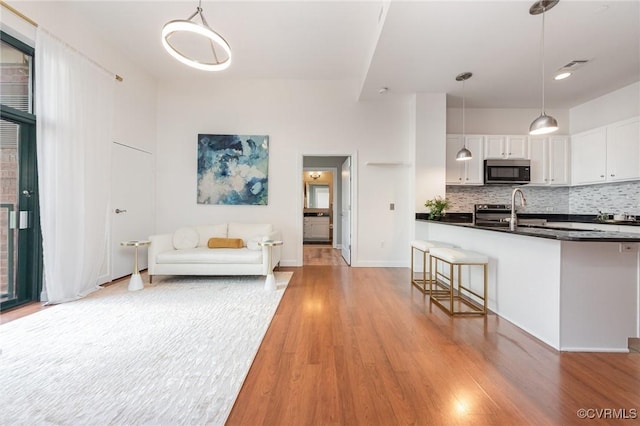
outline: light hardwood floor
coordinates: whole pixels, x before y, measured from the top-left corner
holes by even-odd
[[[638,419],[617,420],[607,419],[604,410],[618,410],[615,415],[640,416],[640,354],[559,353],[497,316],[489,315],[485,318],[452,318],[430,303],[427,298],[409,284],[409,270],[405,268],[355,268],[335,266],[307,266],[300,268],[280,268],[294,274],[256,356],[228,420],[227,425],[507,425],[640,424]],[[581,409],[590,410],[587,414],[601,418],[580,420],[577,413]],[[3,322],[8,312],[0,315]]]
[[[342,257],[340,249],[334,249],[331,245],[309,244],[303,244],[303,264],[306,265],[340,266],[348,266]]]
[[[620,410],[617,415],[640,416],[640,354],[559,353],[496,315],[478,318],[451,318],[409,285],[409,270],[404,268],[360,268],[311,266],[297,269],[264,339],[226,425],[453,425],[532,425],[613,424],[611,418],[580,420],[577,411],[584,408],[591,417],[603,409]],[[618,424],[638,424],[639,420],[629,419]]]

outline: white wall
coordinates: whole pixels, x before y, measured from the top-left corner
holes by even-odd
[[[525,135],[529,133],[529,127],[532,121],[540,115],[540,109],[520,108],[498,109],[500,108],[465,108],[465,134],[478,134]],[[462,108],[447,108],[447,134],[458,134],[462,133]],[[558,121],[559,127],[557,134],[565,135],[570,133],[570,119],[569,110],[553,109],[547,109],[547,114],[553,116]]]
[[[597,98],[575,107],[570,110],[571,129],[571,134],[579,133],[591,129],[640,115],[640,81],[620,89]]]
[[[445,196],[446,156],[446,93],[421,93],[416,95],[415,173],[415,212],[426,212],[424,205],[426,201],[436,196]]]
[[[640,81],[567,110],[547,110],[547,114],[554,116],[558,121],[560,127],[557,134],[568,135],[577,133],[629,118],[640,114]],[[465,112],[465,134],[528,134],[529,125],[540,113],[539,109],[513,108],[514,109],[467,108]],[[447,134],[453,134],[462,133],[462,121],[461,108],[447,108]]]
[[[355,166],[357,202],[354,236],[358,239],[353,244],[357,251],[352,259],[353,266],[407,266],[406,246],[413,217],[413,199],[408,189],[412,179],[408,167],[386,167],[366,166],[365,162],[396,161],[411,162],[411,103],[409,99],[389,97],[376,102],[357,102],[354,95],[357,82],[333,81],[287,81],[267,80],[219,81],[208,79],[200,81],[176,81],[160,85],[158,90],[157,201],[157,232],[170,232],[181,226],[234,221],[243,222],[269,222],[282,231],[284,241],[282,265],[302,266],[302,233],[300,180],[303,155],[353,155],[357,162]],[[269,199],[267,206],[238,206],[198,205],[196,199],[197,133],[242,134],[266,134],[270,136]],[[389,202],[396,203],[396,211],[389,211]]]
[[[122,76],[125,80],[116,85],[114,120],[114,139],[119,143],[138,148],[148,152],[154,152],[155,132],[156,83],[153,78],[120,52],[113,48],[107,40],[96,34],[83,17],[78,15],[66,2],[38,1],[12,1],[7,2],[33,20],[42,28],[109,71]],[[21,26],[15,30],[26,32],[24,22],[10,13],[3,13],[2,18],[3,24],[7,19],[10,27]],[[32,35],[27,35],[32,38],[36,33],[31,26]]]

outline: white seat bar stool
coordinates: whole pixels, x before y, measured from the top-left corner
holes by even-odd
[[[430,281],[430,298],[433,302],[451,315],[487,315],[487,297],[488,265],[489,259],[486,255],[473,251],[456,248],[432,248],[430,252],[430,268],[435,278]],[[463,286],[462,266],[469,266],[469,276],[472,266],[482,266],[483,272],[482,294],[464,285]],[[440,272],[438,268],[438,262],[449,266],[447,276],[446,271]],[[460,309],[465,305],[469,310]],[[436,293],[434,287],[441,291]],[[455,277],[457,271],[457,284]],[[476,296],[474,300],[470,295]],[[468,277],[470,283],[471,276]]]
[[[430,257],[428,263],[427,261],[430,250],[437,247],[449,247],[453,249],[454,245],[447,243],[436,241],[415,240],[411,242],[411,284],[420,290],[423,294],[427,294],[430,290],[429,282],[431,281],[432,276],[429,270],[429,277],[427,280],[427,268],[430,263]],[[416,278],[416,273],[421,271],[415,271],[414,256],[414,251],[416,250],[422,253],[422,260],[423,266],[422,271],[422,278]]]

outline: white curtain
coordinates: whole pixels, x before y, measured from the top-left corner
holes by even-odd
[[[40,27],[37,31],[35,57],[38,180],[43,246],[45,290],[49,303],[60,303],[78,299],[97,289],[97,279],[106,254],[107,240],[107,226],[110,186],[110,145],[112,137],[112,121],[114,77]]]

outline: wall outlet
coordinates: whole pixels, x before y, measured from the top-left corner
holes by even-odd
[[[638,252],[638,244],[636,243],[620,243],[619,246],[619,252],[622,253],[634,252]]]
[[[395,209],[395,203],[390,203],[389,205],[389,209],[390,211],[394,211]]]

